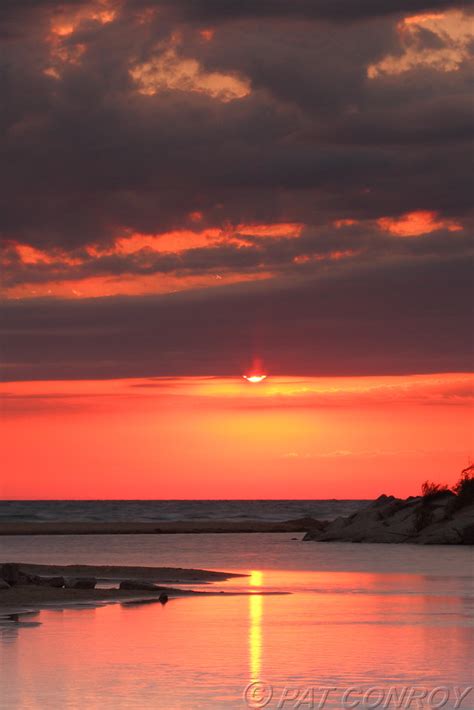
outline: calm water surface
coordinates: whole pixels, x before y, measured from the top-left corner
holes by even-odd
[[[455,708],[458,695],[474,684],[472,670],[474,590],[472,580],[472,551],[466,548],[302,543],[292,535],[234,535],[106,536],[13,537],[0,539],[0,560],[40,562],[187,566],[243,571],[249,576],[216,585],[217,589],[252,592],[252,595],[173,599],[168,605],[109,605],[96,608],[43,611],[35,617],[23,617],[25,625],[13,622],[0,628],[0,708],[34,709],[67,708],[113,709],[244,708],[252,707],[283,708]],[[465,710],[474,709],[474,690],[457,705]],[[261,591],[291,591],[284,595],[260,595]],[[258,681],[264,685],[253,685],[244,698],[245,687]]]

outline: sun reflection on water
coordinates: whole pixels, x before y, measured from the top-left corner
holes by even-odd
[[[257,592],[249,596],[249,672],[251,681],[255,681],[261,679],[262,653],[262,628],[263,606],[263,596],[258,593],[258,589],[263,584],[263,573],[260,571],[251,571],[249,578],[249,583],[251,590]]]

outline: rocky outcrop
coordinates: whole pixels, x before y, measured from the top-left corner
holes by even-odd
[[[458,497],[447,490],[433,496],[421,497],[411,497],[406,500],[384,495],[358,512],[348,517],[341,517],[316,527],[308,526],[308,531],[303,539],[323,542],[336,541],[378,543],[458,544],[474,544],[474,505],[460,507]]]

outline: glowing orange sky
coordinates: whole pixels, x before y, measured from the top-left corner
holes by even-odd
[[[356,498],[377,496],[382,492],[405,496],[418,493],[421,482],[427,478],[453,483],[460,469],[467,464],[472,431],[472,377],[463,373],[400,377],[330,378],[270,378],[255,386],[238,377],[222,379],[206,378],[12,383],[3,385],[4,433],[2,455],[4,476],[0,483],[1,498]]]

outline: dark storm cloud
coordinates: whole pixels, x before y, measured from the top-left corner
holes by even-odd
[[[468,289],[465,262],[470,253],[472,111],[468,47],[422,27],[414,34],[417,51],[455,51],[454,70],[419,61],[401,74],[367,73],[388,55],[400,58],[405,50],[398,27],[403,14],[470,8],[469,2],[378,0],[164,0],[160,2],[133,0],[119,4],[112,21],[94,20],[93,1],[7,0],[0,2],[0,234],[5,240],[4,288],[103,277],[170,275],[181,277],[236,273],[247,277],[269,271],[277,278],[259,284],[158,297],[76,302],[13,303],[6,306],[4,355],[7,377],[101,376],[230,372],[238,369],[251,350],[253,331],[265,333],[265,355],[278,372],[407,372],[465,368],[469,351],[467,340]],[[292,221],[306,225],[299,239],[266,239],[246,234],[246,246],[229,239],[176,254],[140,251],[135,254],[109,253],[117,237],[135,232],[154,234],[167,230]],[[377,228],[372,220],[422,210],[439,214],[440,228],[415,239],[401,239]],[[249,89],[227,103],[188,80],[179,85],[180,61],[195,60],[202,75],[219,74]],[[152,67],[166,55],[172,82],[159,85],[156,95],[144,95],[129,69]],[[23,263],[15,249],[16,242],[46,251],[49,263]],[[54,35],[52,22],[79,11],[70,34]],[[361,223],[337,229],[334,221],[353,218]],[[465,228],[451,234],[446,218]],[[198,225],[189,220],[193,210],[203,213]],[[340,262],[330,255],[340,251],[352,253]],[[216,30],[209,42],[200,32],[206,29]],[[84,248],[93,243],[98,249],[93,257]]]
[[[411,263],[400,259],[382,268],[343,269],[336,275],[324,274],[319,278],[277,280],[272,282],[150,297],[109,298],[77,301],[10,302],[4,306],[2,319],[4,379],[110,378],[126,376],[179,375],[236,375],[248,366],[254,356],[262,357],[271,374],[340,375],[464,371],[470,368],[472,304],[471,268],[465,259],[452,259]]]
[[[328,3],[147,3],[161,11],[158,17],[143,25],[134,13],[148,4],[127,2],[114,21],[103,25],[86,19],[62,42],[67,49],[82,43],[86,49],[79,62],[59,62],[60,80],[42,73],[51,63],[51,42],[47,40],[51,12],[60,6],[52,2],[8,3],[3,12],[13,17],[22,10],[38,18],[24,25],[24,37],[4,42],[0,70],[0,87],[4,101],[0,206],[0,229],[5,237],[38,246],[51,245],[73,248],[91,242],[109,241],[126,229],[153,232],[184,225],[190,210],[202,210],[208,223],[290,219],[307,223],[322,222],[341,210],[354,212],[358,217],[391,214],[419,208],[463,213],[470,205],[469,175],[471,162],[466,144],[472,132],[466,69],[447,74],[419,68],[408,77],[367,80],[367,66],[390,52],[401,52],[394,21],[389,18],[360,23],[327,25],[273,21],[272,16],[293,15],[375,16],[405,8],[403,3]],[[251,95],[227,104],[192,91],[164,91],[154,96],[141,96],[128,72],[133,61],[147,61],[155,55],[157,43],[168,41],[172,29],[179,29],[185,38],[177,50],[180,56],[197,58],[206,69],[250,78]],[[218,12],[230,19],[211,42],[203,42],[197,31],[206,17]],[[441,8],[442,2],[410,4],[410,11]],[[264,27],[251,21],[252,10],[269,17]],[[79,7],[79,3],[64,4],[60,7]]]
[[[411,0],[408,9],[406,0],[290,0],[237,0],[166,0],[162,4],[186,18],[196,21],[219,21],[240,18],[287,18],[296,17],[306,19],[328,19],[340,22],[408,12],[439,11],[456,6],[469,7],[473,3],[469,0],[453,3],[453,0]]]

